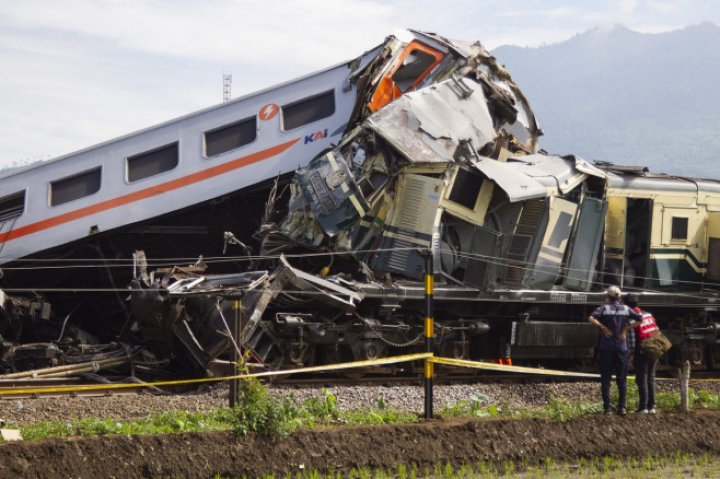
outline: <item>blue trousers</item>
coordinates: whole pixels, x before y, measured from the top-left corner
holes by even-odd
[[[627,386],[627,360],[628,354],[627,350],[622,350],[618,348],[599,349],[598,356],[599,371],[601,376],[601,392],[605,411],[610,409],[610,392],[612,375],[615,373],[619,396],[617,410],[625,409],[626,404]]]
[[[634,365],[639,396],[639,410],[646,409],[653,409],[655,406],[655,372],[657,363],[657,359],[651,358],[644,354],[640,348],[637,348],[634,358]]]

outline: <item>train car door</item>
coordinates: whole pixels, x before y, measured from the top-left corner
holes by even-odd
[[[528,287],[540,289],[551,289],[562,271],[562,263],[573,226],[578,204],[559,198],[551,197],[548,201],[547,225],[542,238],[532,270],[528,272],[526,283]]]
[[[707,230],[708,234],[707,265],[707,279],[715,281],[720,281],[720,212],[708,212],[708,226]]]
[[[606,284],[621,285],[623,278],[622,274],[624,261],[627,199],[626,197],[611,196],[607,198],[607,211],[605,221],[606,225],[605,229],[604,244],[604,275],[603,282]]]
[[[571,244],[568,248],[567,270],[564,285],[569,289],[584,291],[591,289],[596,269],[599,250],[603,231],[605,224],[605,217],[607,204],[604,200],[595,198],[585,197],[582,201]]]
[[[628,198],[627,203],[627,214],[625,230],[625,242],[623,262],[623,287],[644,287],[649,269],[653,203],[651,199],[640,199]]]

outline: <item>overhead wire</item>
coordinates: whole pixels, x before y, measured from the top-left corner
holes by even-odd
[[[212,263],[243,260],[251,261],[266,260],[278,260],[283,256],[287,258],[302,258],[388,252],[407,251],[416,251],[422,247],[397,247],[395,248],[379,248],[349,251],[335,251],[285,254],[281,255],[258,255],[250,257],[224,257],[202,258],[203,263]],[[461,252],[440,248],[435,251],[439,254],[452,254],[460,258],[483,261],[487,263],[506,268],[515,268],[530,271],[557,274],[559,269],[554,267],[539,265],[526,261],[502,257],[469,252]],[[9,293],[36,292],[61,293],[83,293],[87,292],[108,293],[144,291],[145,292],[164,292],[167,288],[112,288],[102,287],[96,288],[26,287],[21,288],[2,288]],[[327,294],[322,291],[293,290],[285,289],[281,293],[290,295],[295,294],[309,296]],[[599,273],[612,276],[623,276],[619,273],[599,272],[595,270],[575,268],[564,268],[564,271],[576,272],[580,274]],[[687,299],[707,300],[707,296],[703,296],[696,293],[673,291],[675,296]],[[210,291],[219,295],[222,291],[238,289],[238,285],[229,285],[216,288]],[[689,285],[704,285],[708,283],[683,280],[673,280],[674,282]],[[63,266],[38,266],[29,269],[39,270],[48,268],[52,269],[61,267],[66,268],[73,265]],[[642,288],[642,291],[666,295],[667,291]],[[595,287],[603,287],[606,282],[589,280],[590,284]],[[111,265],[115,267],[129,267],[133,259],[116,259],[113,261],[131,261],[126,265]],[[648,276],[631,276],[635,279],[652,280],[658,279]],[[183,266],[161,263],[158,267],[178,267],[181,271]],[[100,263],[99,265],[75,265],[79,267],[108,267]],[[478,300],[476,295],[464,298]],[[478,288],[465,287],[469,292]],[[563,290],[557,290],[554,292],[570,292]],[[452,299],[458,300],[463,298],[456,297]],[[189,259],[197,261],[198,257]]]

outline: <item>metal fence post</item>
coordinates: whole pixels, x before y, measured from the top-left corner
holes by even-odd
[[[241,329],[242,305],[241,300],[237,299],[232,302],[233,316],[233,322],[232,333],[235,345],[239,344],[239,337]],[[229,405],[231,408],[239,405],[240,397],[240,379],[237,378],[230,380]],[[233,347],[233,354],[234,374],[237,375],[241,374],[240,367],[240,361],[243,360],[237,347]]]
[[[681,392],[680,390],[681,408],[680,406],[681,411],[686,413],[689,412],[690,407],[689,400],[689,385],[690,371],[691,369],[689,360],[685,360],[679,370],[680,374],[680,380]]]
[[[433,349],[434,323],[433,312],[434,307],[433,302],[433,291],[434,287],[433,268],[433,258],[432,251],[428,250],[426,254],[425,271],[425,300],[426,306],[425,329],[425,351],[432,353]],[[425,405],[424,415],[426,420],[433,418],[433,386],[434,364],[429,358],[425,360],[424,371]]]

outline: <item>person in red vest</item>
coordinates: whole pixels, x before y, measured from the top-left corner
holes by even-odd
[[[641,341],[650,337],[658,328],[655,319],[652,314],[646,311],[642,311],[638,306],[637,297],[631,293],[625,296],[624,303],[638,313],[642,314],[642,320],[634,324],[633,328],[628,334],[634,333],[634,341],[628,337],[629,342],[634,342],[634,366],[639,396],[639,403],[638,408],[635,412],[638,414],[655,414],[655,373],[658,360],[647,355],[640,346]]]

